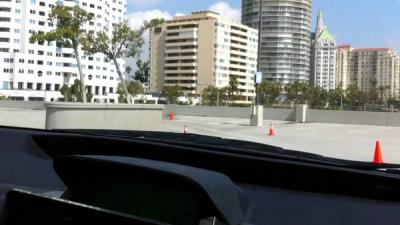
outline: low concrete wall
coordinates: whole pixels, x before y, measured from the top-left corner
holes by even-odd
[[[33,110],[45,109],[44,102],[23,101],[15,101],[3,100],[5,101],[0,101],[0,108],[6,108],[25,109],[35,109]]]
[[[264,119],[271,120],[293,121],[297,120],[296,119],[296,113],[295,109],[284,109],[268,108],[264,108]]]
[[[2,126],[19,127],[27,128],[44,129],[45,127],[45,110],[38,110],[24,109],[4,108],[0,108],[0,125]]]
[[[166,105],[164,109],[164,116],[167,116],[170,112],[174,112],[175,115],[190,116],[220,117],[231,118],[249,118],[250,120],[251,108],[249,107],[227,107],[205,106],[193,106],[171,105]],[[274,120],[295,121],[296,115],[295,109],[284,109],[264,108],[264,119]]]
[[[400,126],[400,113],[375,112],[346,111],[340,111],[318,110],[307,110],[307,122],[314,123],[331,123],[352,124],[367,125],[390,126]]]
[[[192,116],[196,116],[215,117],[238,118],[250,118],[251,111],[250,107],[227,107],[205,106],[192,106],[172,105],[166,105],[164,109],[164,116],[167,116],[172,111],[175,115]]]
[[[305,109],[303,106],[298,106],[297,109],[286,109],[264,108],[264,119],[268,120],[297,121],[298,118],[303,118],[297,122],[303,122],[305,117],[305,122],[312,123],[328,123],[349,124],[366,125],[389,126],[400,126],[400,113],[371,112],[349,111],[318,110]],[[189,116],[202,116],[215,117],[238,118],[250,118],[251,109],[246,107],[221,107],[197,106],[167,105],[164,109],[164,116],[167,116],[170,112],[174,112],[176,115]]]
[[[133,130],[156,131],[160,130],[162,125],[162,114],[163,106],[157,105],[128,105],[106,104],[86,104],[64,103],[50,103],[46,105],[46,129],[104,129],[127,130]]]

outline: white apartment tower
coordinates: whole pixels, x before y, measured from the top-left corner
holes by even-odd
[[[263,75],[264,80],[286,84],[297,82],[309,82],[310,70],[310,35],[312,7],[312,0],[242,0],[242,23],[258,30],[261,26],[260,33],[260,63],[259,68]]]
[[[46,32],[53,29],[47,19],[52,7],[57,4],[68,6],[78,5],[94,15],[94,20],[83,27],[85,31],[96,31],[105,30],[112,31],[112,25],[125,19],[127,5],[126,0],[82,0],[78,1],[72,0],[0,0],[0,94],[15,100],[35,100],[58,101],[63,97],[59,91],[63,84],[72,85],[75,79],[79,79],[78,70],[72,48],[58,48],[54,42],[30,44],[29,39],[33,32]],[[80,51],[87,90],[92,93],[94,102],[117,102],[118,97],[116,91],[119,80],[113,64],[105,62],[102,54],[98,54],[88,57]],[[119,65],[124,66],[123,59]]]
[[[236,77],[239,83],[238,88],[240,93],[236,93],[240,98],[239,103],[251,103],[255,96],[254,75],[256,71],[258,40],[258,34],[257,30],[222,18],[217,13],[208,11],[201,11],[185,16],[178,16],[168,21],[162,26],[153,29],[151,33],[151,69],[150,82],[151,90],[157,92],[161,92],[164,86],[173,86],[178,85],[187,95],[201,95],[204,89],[211,85],[220,88],[228,86],[231,77]]]
[[[330,33],[325,25],[323,19],[321,11],[318,15],[317,24],[314,40],[312,41],[311,60],[311,82],[315,87],[319,87],[324,89],[328,91],[336,88],[336,65],[337,47],[336,42],[334,38]]]

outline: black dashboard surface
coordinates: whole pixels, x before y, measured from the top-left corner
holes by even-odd
[[[283,160],[275,160],[263,161],[255,157],[247,157],[245,161],[240,158],[233,158],[232,154],[224,162],[225,156],[221,153],[217,155],[211,155],[207,152],[195,155],[181,155],[185,153],[183,148],[173,154],[174,149],[170,146],[165,155],[154,155],[142,153],[146,150],[155,150],[143,145],[143,149],[135,149],[135,145],[127,142],[119,143],[117,139],[112,145],[131,150],[147,159],[154,157],[159,162],[161,157],[167,157],[169,163],[176,163],[183,162],[187,165],[224,174],[249,198],[248,210],[244,216],[245,223],[259,225],[342,225],[359,224],[368,225],[397,224],[400,219],[400,175],[393,174],[377,171],[366,171],[346,169],[325,166],[320,168],[288,162],[282,166]],[[35,135],[44,135],[53,133],[44,131],[8,128],[0,128],[0,212],[6,193],[10,190],[17,188],[38,193],[45,193],[53,191],[65,191],[67,187],[54,171],[52,158],[47,156],[31,137]],[[86,148],[90,146],[98,147],[103,144],[100,139],[92,140],[85,145],[86,138],[81,138],[78,146],[70,145],[66,147]],[[180,161],[174,161],[175,154],[181,154]],[[304,186],[304,191],[298,188]]]

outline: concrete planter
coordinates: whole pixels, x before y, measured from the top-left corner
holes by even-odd
[[[146,105],[94,104],[66,103],[48,103],[45,105],[46,109],[46,129],[103,129],[128,130],[157,131],[161,129],[162,121],[162,112],[164,107],[159,105]]]

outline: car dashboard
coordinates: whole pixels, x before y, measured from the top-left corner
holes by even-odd
[[[209,146],[195,147],[184,144],[167,144],[143,139],[129,138],[129,131],[123,135],[100,135],[88,132],[66,131],[49,131],[22,129],[3,127],[0,131],[0,181],[0,225],[29,224],[93,224],[101,222],[111,224],[153,224],[200,225],[216,224],[227,225],[252,224],[257,225],[305,225],[315,224],[322,225],[363,224],[367,225],[384,224],[395,224],[400,218],[400,179],[399,175],[377,170],[366,170],[321,163],[314,163],[275,157],[268,157],[254,153],[245,154],[228,150],[216,150]],[[131,133],[132,138],[138,133]]]

